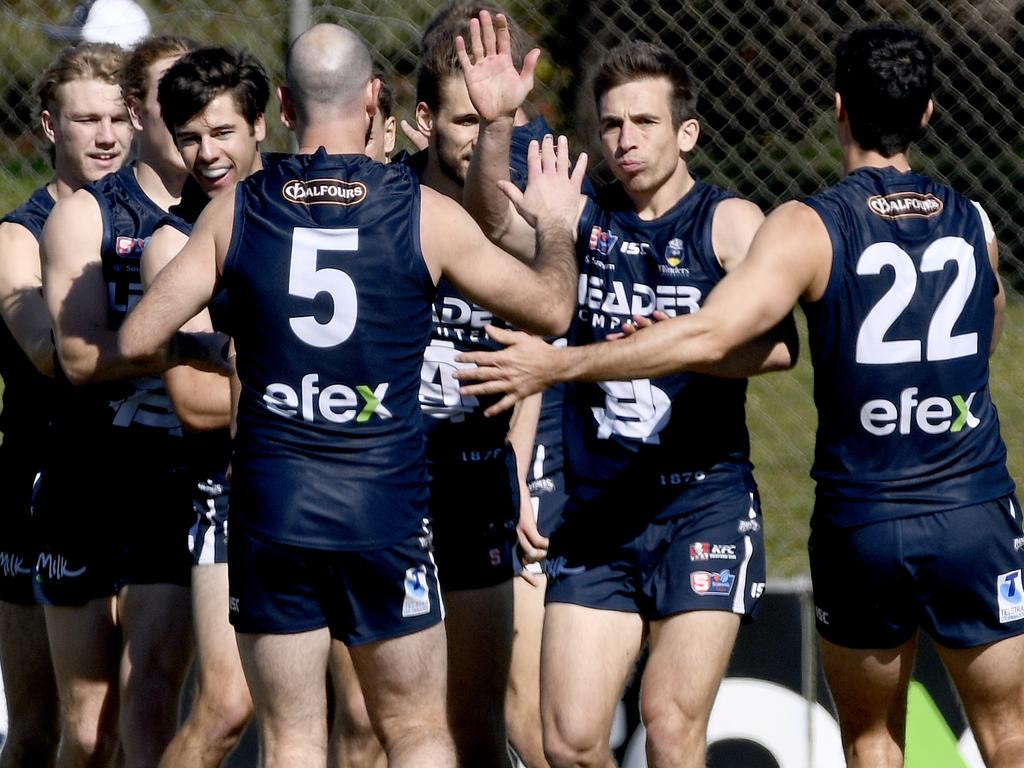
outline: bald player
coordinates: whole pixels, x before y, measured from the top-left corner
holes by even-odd
[[[570,174],[564,140],[531,147],[531,172],[549,181],[524,197],[519,211],[537,226],[538,257],[530,268],[491,245],[459,204],[419,184],[407,167],[381,165],[363,154],[379,90],[366,46],[353,33],[333,25],[318,25],[297,38],[286,59],[286,84],[279,91],[284,120],[298,134],[299,154],[270,161],[263,173],[241,182],[234,196],[211,200],[183,251],[163,270],[122,329],[119,350],[144,368],[180,363],[184,346],[197,340],[174,332],[225,288],[241,386],[233,462],[232,533],[229,544],[232,619],[261,727],[263,756],[268,767],[325,765],[327,744],[325,677],[332,637],[348,645],[372,721],[393,766],[450,766],[456,764],[445,712],[446,654],[439,586],[432,556],[425,459],[417,394],[422,355],[430,333],[430,302],[442,274],[470,298],[534,333],[560,333],[569,322],[577,273],[573,253],[575,202],[586,162]]]

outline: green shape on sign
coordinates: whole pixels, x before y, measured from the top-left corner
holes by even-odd
[[[968,768],[958,750],[958,741],[927,690],[921,683],[911,680],[908,695],[905,760],[904,768]]]

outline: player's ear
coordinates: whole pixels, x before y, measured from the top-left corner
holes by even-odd
[[[934,110],[934,106],[933,101],[929,99],[926,106],[925,111],[922,117],[921,122],[921,128],[924,129],[928,124],[930,120]]]
[[[390,116],[384,121],[383,142],[385,156],[389,156],[395,149],[397,137],[397,121],[394,116]]]
[[[846,117],[841,96],[837,91],[834,95],[834,100],[835,118],[837,123],[844,121]]]
[[[260,113],[256,118],[253,124],[253,134],[257,143],[264,141],[266,137],[266,123],[264,114]]]
[[[285,127],[290,130],[294,130],[295,122],[295,115],[294,102],[290,90],[287,86],[282,85],[277,88],[277,95],[280,106],[280,120]]]
[[[687,153],[691,151],[695,147],[700,134],[700,126],[698,120],[692,118],[683,121],[680,126],[677,132],[677,141],[680,152]]]
[[[417,127],[425,136],[429,136],[432,132],[434,116],[431,109],[426,103],[421,101],[415,106],[415,115]]]
[[[379,104],[378,100],[381,87],[381,82],[379,78],[374,78],[368,83],[367,90],[367,113],[371,120],[377,112],[379,108]]]
[[[56,115],[49,110],[43,110],[40,114],[40,121],[43,131],[47,138],[52,143],[56,143],[55,136],[55,131],[54,127],[57,119]]]
[[[137,131],[142,131],[143,129],[140,117],[142,108],[140,101],[134,96],[126,96],[124,100],[129,113],[130,118],[133,128]]]

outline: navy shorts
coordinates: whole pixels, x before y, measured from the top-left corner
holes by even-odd
[[[818,633],[828,641],[844,647],[870,649],[892,648],[903,644],[922,626],[939,644],[951,648],[971,648],[1024,632],[1024,537],[1020,508],[1016,498],[1011,496],[973,506],[843,529],[828,524],[827,509],[816,508],[809,549]]]
[[[430,461],[430,510],[433,522],[436,557],[445,591],[480,589],[498,585],[514,577],[516,570],[513,556],[519,512],[520,495],[516,470],[516,457],[510,446],[505,444],[488,450],[470,451],[439,461]]]
[[[204,480],[196,483],[193,490],[193,507],[195,514],[195,521],[188,534],[188,542],[192,557],[192,565],[227,564],[229,486],[226,482],[214,480]]]
[[[3,480],[0,484],[0,519],[2,523],[2,539],[0,543],[0,601],[27,606],[37,604],[34,592],[34,567],[39,553],[38,532],[31,512],[33,487],[37,474],[36,461],[29,464],[19,461],[12,451],[7,451],[3,471]]]
[[[253,634],[292,634],[328,627],[331,637],[351,646],[398,637],[429,628],[443,621],[444,611],[432,552],[429,520],[424,520],[420,529],[414,530],[403,540],[392,546],[361,551],[334,551],[304,548],[273,542],[235,522],[229,544],[229,599],[230,619],[237,632]]]
[[[127,584],[174,584],[186,586],[190,583],[191,559],[187,545],[187,533],[194,519],[189,482],[182,466],[171,463],[167,457],[128,443],[123,453],[81,457],[81,462],[59,464],[43,471],[34,500],[34,513],[40,529],[40,552],[36,562],[35,595],[43,605],[80,606],[93,599],[114,595]]]
[[[759,607],[765,584],[765,559],[762,518],[757,493],[740,487],[727,499],[718,499],[714,510],[649,521],[626,539],[616,540],[602,527],[563,524],[552,537],[545,569],[548,579],[545,603],[564,602],[599,609],[638,613],[646,620],[659,620],[681,612],[697,610],[721,610],[751,618]],[[700,493],[694,487],[686,493]]]

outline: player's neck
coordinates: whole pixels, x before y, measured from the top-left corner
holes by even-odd
[[[863,149],[852,143],[844,147],[843,160],[843,173],[847,175],[861,168],[883,168],[892,167],[901,172],[906,172],[910,170],[908,154],[904,152],[887,157],[876,151]]]
[[[298,145],[298,154],[307,155],[315,154],[322,146],[328,154],[336,155],[353,154],[364,154],[365,148],[365,130],[353,123],[341,123],[340,121],[321,124],[306,124],[301,130],[296,132],[296,138]]]
[[[140,156],[135,167],[135,173],[136,179],[145,194],[156,204],[163,209],[167,210],[180,201],[181,191],[187,176],[187,170],[169,167],[165,168]]]
[[[447,196],[461,204],[463,196],[463,186],[442,169],[438,161],[436,151],[427,149],[427,160],[421,180],[423,184],[438,192]]]
[[[674,207],[694,186],[695,182],[685,162],[680,161],[673,173],[662,183],[650,190],[635,191],[625,187],[627,194],[630,198],[640,219],[647,221],[652,221],[658,219]]]
[[[54,200],[58,201],[72,194],[83,185],[64,177],[59,172],[47,186],[47,190]]]

